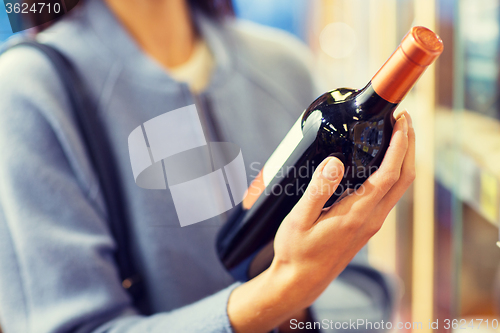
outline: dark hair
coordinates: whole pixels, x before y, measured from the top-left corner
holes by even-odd
[[[216,19],[221,19],[225,17],[234,15],[234,10],[232,0],[187,0],[191,8],[199,10],[206,15],[211,18]]]
[[[217,20],[221,20],[226,17],[234,15],[234,10],[232,0],[187,0],[192,12],[198,10],[210,18]],[[44,30],[62,16],[62,13],[56,14],[52,11],[52,13],[48,13],[44,11],[44,14],[38,14],[34,15],[30,11],[26,18],[27,22],[24,23],[25,27],[38,27],[38,31]],[[61,2],[63,6],[64,12],[69,11],[79,3],[79,0],[63,0]],[[38,2],[38,0],[24,0],[23,2],[28,4],[29,9],[32,5]]]

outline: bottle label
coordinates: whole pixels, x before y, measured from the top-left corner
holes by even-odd
[[[302,140],[303,136],[301,125],[302,120],[304,112],[302,113],[285,137],[271,156],[265,164],[263,168],[263,181],[266,188],[269,184],[278,173],[300,142]]]

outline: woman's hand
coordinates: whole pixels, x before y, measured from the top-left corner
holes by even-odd
[[[415,176],[415,138],[410,116],[405,112],[396,121],[390,145],[378,171],[372,174],[360,189],[336,203],[327,211],[323,211],[323,206],[335,191],[343,176],[343,165],[337,158],[329,157],[319,165],[304,195],[290,213],[283,221],[275,237],[274,246],[275,255],[272,264],[265,272],[234,290],[230,297],[228,305],[228,315],[236,332],[266,332],[277,326],[292,315],[309,306],[343,270],[356,254],[380,228],[388,214],[413,181]]]

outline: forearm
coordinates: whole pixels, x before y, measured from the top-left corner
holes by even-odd
[[[292,325],[292,323],[301,323],[312,322],[313,318],[311,314],[310,308],[306,308],[293,315],[282,323],[280,325],[278,328],[279,333],[305,332],[310,332],[310,330],[305,329],[301,329],[297,327]]]
[[[228,315],[233,328],[237,333],[254,332],[268,332],[282,323],[290,319],[294,314],[299,312],[307,307],[307,297],[305,297],[305,290],[300,288],[296,288],[296,280],[294,274],[281,267],[279,268],[272,264],[270,268],[258,276],[235,289],[230,296],[228,304]]]

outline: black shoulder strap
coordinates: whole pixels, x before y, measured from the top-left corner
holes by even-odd
[[[110,230],[117,244],[116,260],[119,267],[123,287],[128,290],[136,305],[143,296],[142,282],[134,265],[129,247],[128,218],[125,209],[122,187],[118,175],[118,171],[109,139],[101,121],[98,119],[96,107],[88,90],[80,78],[74,67],[68,59],[53,47],[33,41],[23,41],[12,45],[8,49],[21,46],[30,46],[42,52],[51,62],[58,74],[64,86],[71,105],[71,111],[87,149],[87,153],[95,172],[97,174],[106,205]]]

